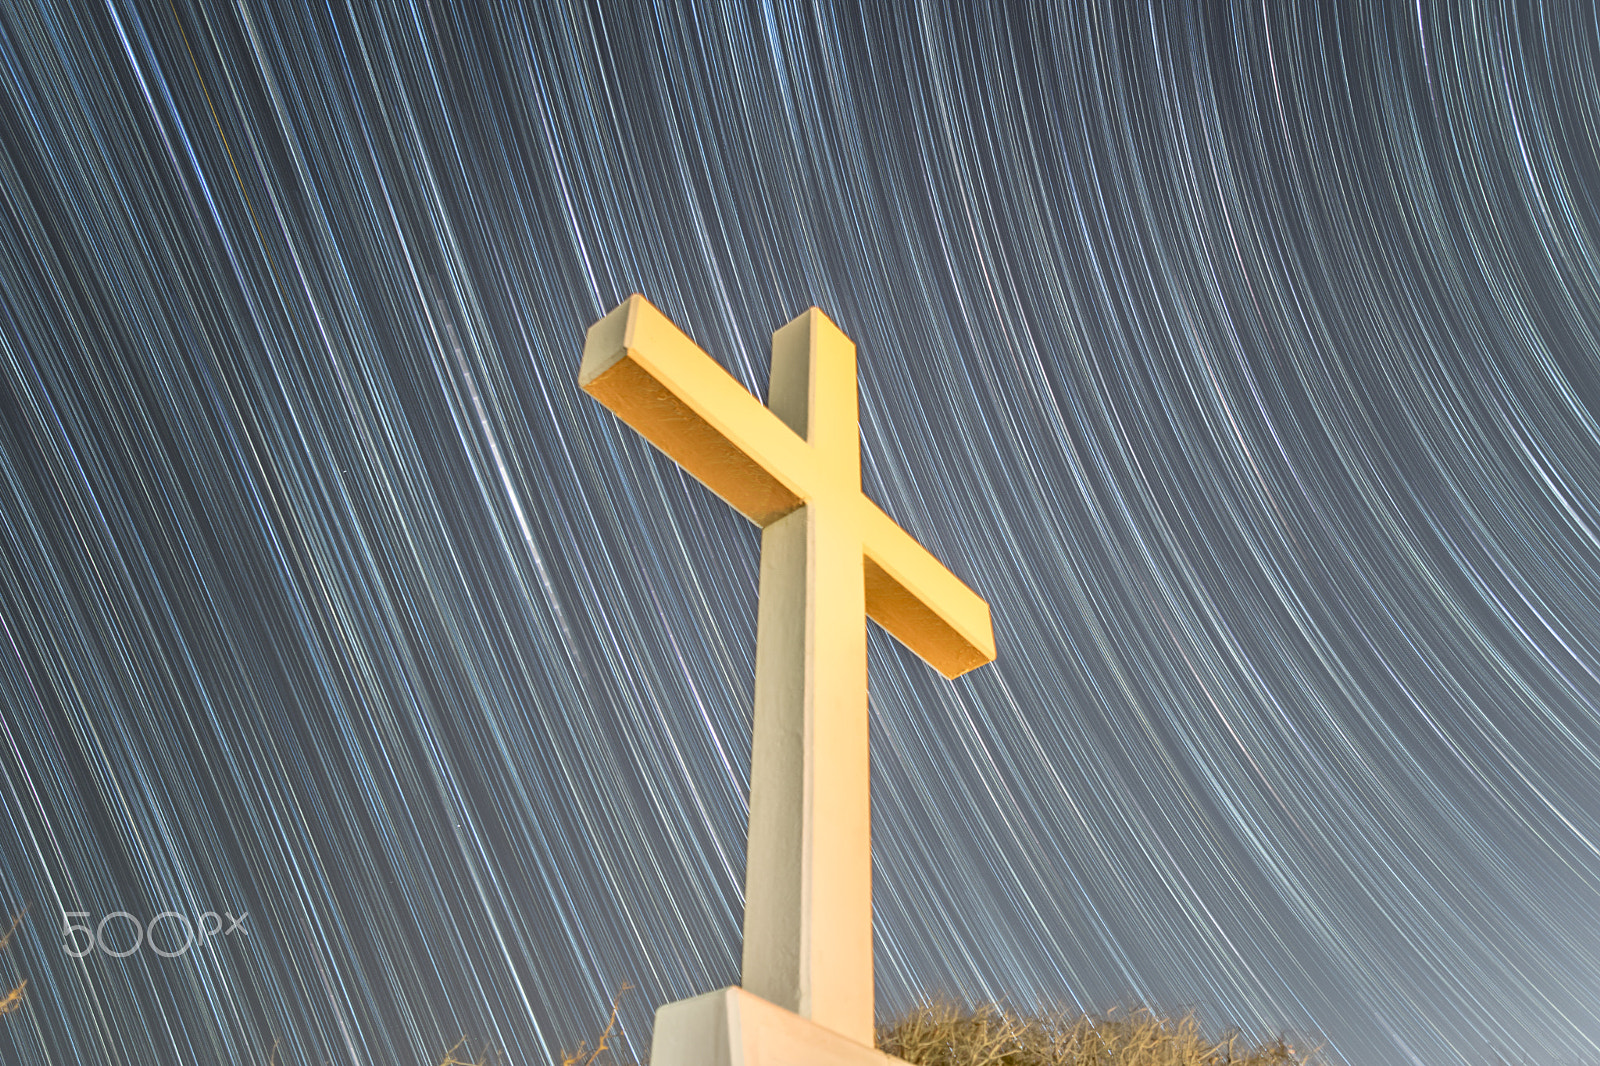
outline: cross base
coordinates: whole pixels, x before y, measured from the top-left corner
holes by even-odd
[[[907,1066],[903,1061],[861,1044],[733,985],[701,996],[666,1004],[657,1009],[651,1054],[651,1066]]]

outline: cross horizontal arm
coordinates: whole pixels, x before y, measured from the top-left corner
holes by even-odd
[[[764,527],[814,498],[827,472],[820,468],[814,448],[740,384],[653,305],[637,293],[589,329],[579,376],[580,386],[750,520]],[[867,614],[946,677],[954,678],[996,658],[989,606],[865,496],[858,496]]]
[[[989,606],[910,535],[867,498],[861,498],[867,615],[948,678],[955,678],[997,657]]]
[[[579,376],[581,387],[751,521],[763,526],[796,509],[808,496],[805,473],[813,465],[805,442],[645,298],[636,293],[589,329]]]

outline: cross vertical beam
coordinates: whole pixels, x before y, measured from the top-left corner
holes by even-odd
[[[764,528],[762,538],[742,979],[744,989],[870,1046],[873,1032],[873,984],[866,626],[839,621],[866,616],[864,569],[856,502],[861,493],[855,347],[826,316],[813,308],[774,334],[768,407],[811,446],[828,490]]]

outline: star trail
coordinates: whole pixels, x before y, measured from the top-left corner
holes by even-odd
[[[884,1020],[926,995],[1095,1009],[1140,1002],[1262,1037],[1286,1031],[1350,1066],[1600,1062],[1600,21],[1584,3],[821,5],[194,4],[0,7],[0,925],[0,1062],[433,1065],[460,1038],[530,1064],[597,1036],[621,986],[619,1056],[644,1056],[655,1006],[738,981],[759,533],[577,389],[585,329],[640,291],[761,396],[771,330],[817,304],[859,345],[865,491],[993,606],[999,660],[948,683],[879,630],[870,637],[878,1016]]]

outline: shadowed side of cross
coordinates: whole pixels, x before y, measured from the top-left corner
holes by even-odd
[[[862,493],[855,345],[816,307],[774,333],[768,405],[763,405],[642,296],[634,295],[588,330],[579,385],[763,530],[742,979],[744,989],[869,1047],[873,1041],[872,933],[866,636],[863,618],[868,616],[951,679],[996,657],[988,606]]]

